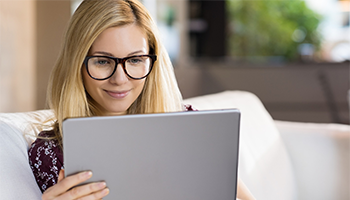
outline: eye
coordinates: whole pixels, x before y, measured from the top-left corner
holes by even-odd
[[[110,65],[110,61],[107,59],[99,59],[95,61],[95,65]]]
[[[127,60],[127,62],[131,64],[139,64],[144,62],[144,59],[143,59],[139,57],[134,57]]]

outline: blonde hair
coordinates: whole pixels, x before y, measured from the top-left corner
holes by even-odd
[[[155,24],[148,12],[142,4],[136,0],[84,0],[73,15],[70,21],[63,46],[51,75],[48,88],[48,103],[50,107],[54,112],[56,118],[56,122],[54,126],[55,137],[61,145],[62,139],[62,123],[65,118],[78,117],[84,117],[100,115],[97,104],[86,92],[83,85],[82,72],[83,60],[87,55],[91,46],[100,33],[109,28],[131,24],[135,24],[141,28],[147,36],[150,51],[149,54],[156,54],[158,58],[150,74],[146,79],[144,87],[140,95],[130,107],[127,111],[128,114],[154,113],[180,111],[182,110],[182,99],[168,54],[161,44],[157,29]]]

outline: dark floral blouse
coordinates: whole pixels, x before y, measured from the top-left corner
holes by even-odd
[[[57,140],[52,140],[37,138],[32,145],[28,151],[29,159],[29,163],[32,170],[37,183],[41,191],[43,192],[50,187],[56,184],[58,180],[59,171],[64,168],[63,161],[63,153],[61,149]],[[51,131],[44,131],[38,134],[39,136],[45,138],[54,136],[53,130]],[[185,111],[194,111],[191,105],[185,105]]]
[[[48,188],[56,184],[58,179],[59,170],[63,169],[63,154],[62,150],[59,145],[57,140],[50,140],[38,138],[31,146],[28,152],[29,158],[29,163],[32,170],[35,178],[40,189],[43,192]],[[54,130],[51,131],[44,131],[39,134],[40,137],[54,137]]]

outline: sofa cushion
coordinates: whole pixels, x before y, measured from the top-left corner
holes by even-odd
[[[350,177],[350,127],[349,125],[337,124],[307,123],[279,121],[274,121],[285,143],[293,164],[299,192],[299,199],[315,199],[319,200],[338,199],[349,199],[350,195],[350,179],[345,177]]]
[[[294,177],[294,173],[289,156],[286,151],[286,148],[275,125],[273,120],[257,96],[249,92],[239,91],[225,91],[225,92],[186,99],[184,102],[191,105],[199,110],[234,108],[238,108],[241,113],[240,142],[239,175],[241,179],[247,186],[254,196],[258,199],[280,200],[297,199],[297,192],[296,181]]]

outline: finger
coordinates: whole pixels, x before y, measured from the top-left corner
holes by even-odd
[[[109,190],[110,189],[106,188],[102,190],[101,190],[87,196],[80,198],[78,199],[83,200],[94,200],[98,199],[99,200],[103,200],[101,199],[109,194]]]
[[[58,179],[58,183],[62,180],[64,179],[64,169],[61,169],[59,173]]]
[[[87,172],[83,172],[63,178],[60,182],[48,189],[47,192],[46,192],[42,195],[49,198],[48,199],[52,197],[56,197],[66,192],[71,188],[87,180],[92,177],[92,172],[90,171],[85,171]]]
[[[97,183],[92,183],[88,184],[73,188],[61,197],[63,199],[78,199],[76,198],[87,200],[94,199],[92,200],[100,199],[105,196],[109,193],[109,189],[107,188],[106,187],[106,183],[104,182],[95,182]]]
[[[104,189],[96,192],[95,193],[82,198],[80,199],[85,200],[94,200],[98,199],[99,200],[103,200],[101,199],[109,194],[109,189],[107,188]]]

